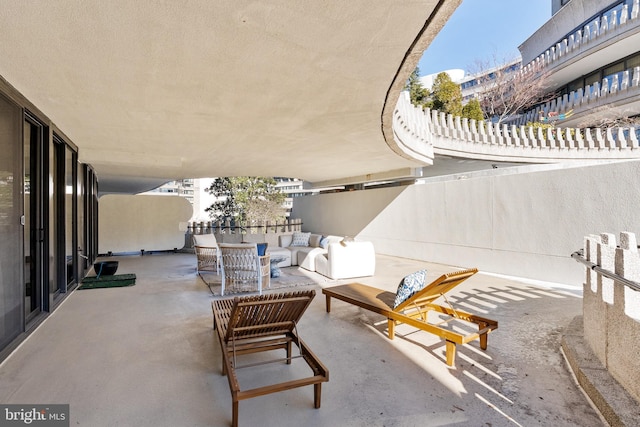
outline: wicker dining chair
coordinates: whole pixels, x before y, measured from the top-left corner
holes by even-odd
[[[197,269],[198,273],[203,271],[210,272],[219,273],[219,265],[218,258],[219,254],[218,249],[218,245],[215,236],[212,234],[205,234],[201,235],[193,235],[193,243],[197,260]]]
[[[225,289],[244,290],[251,291],[255,289],[261,294],[264,286],[270,287],[270,255],[258,256],[257,244],[253,243],[241,243],[237,244],[227,243],[219,243],[220,255],[220,271],[222,279],[221,290],[221,295],[224,295]]]

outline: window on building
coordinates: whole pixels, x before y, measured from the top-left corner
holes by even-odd
[[[638,53],[627,59],[626,64],[626,69],[630,69],[632,70],[636,67],[640,66],[640,53]]]
[[[623,60],[613,65],[607,67],[603,69],[603,80],[606,80],[610,88],[612,83],[617,75],[618,79],[618,82],[621,82],[623,72],[625,68]]]
[[[601,74],[599,70],[586,76],[584,80],[584,84],[585,88],[588,85],[593,85],[593,83],[601,81],[600,80],[600,76]]]

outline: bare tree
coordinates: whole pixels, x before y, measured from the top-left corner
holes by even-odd
[[[636,127],[640,126],[640,112],[636,110],[623,109],[619,107],[615,107],[610,104],[606,104],[592,109],[584,116],[576,126],[580,128],[598,128],[605,129],[611,127]]]
[[[537,104],[547,102],[556,96],[555,92],[548,90],[549,80],[547,72],[527,72],[523,70],[519,60],[503,61],[499,63],[495,59],[491,67],[488,63],[476,62],[477,71],[473,71],[478,81],[476,95],[486,117],[501,123],[510,117],[523,112]]]

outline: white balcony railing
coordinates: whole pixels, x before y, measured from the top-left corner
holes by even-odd
[[[548,129],[493,123],[457,117],[434,110],[420,108],[411,104],[408,92],[403,92],[398,100],[393,118],[394,136],[398,145],[415,147],[421,143],[427,147],[421,151],[466,158],[529,163],[556,163],[574,160],[624,160],[640,158],[640,147],[638,139],[638,130],[633,127],[620,127],[603,130],[599,128],[558,128]]]
[[[632,68],[603,79],[602,83],[598,82],[556,98],[525,113],[517,120],[517,124],[537,121],[540,115],[548,116],[550,112],[561,114],[571,111],[574,116],[588,113],[598,108],[603,115],[616,109],[613,105],[623,105],[633,102],[637,102],[640,96],[640,66]]]
[[[611,39],[620,37],[623,32],[640,26],[640,0],[634,0],[629,11],[629,4],[625,3],[620,11],[612,10],[610,14],[592,21],[549,48],[543,53],[523,67],[524,72],[538,72],[545,68],[549,69],[557,64],[565,62],[574,57],[603,45]]]

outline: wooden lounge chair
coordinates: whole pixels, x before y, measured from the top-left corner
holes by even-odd
[[[329,380],[329,373],[327,369],[300,338],[297,331],[297,324],[315,295],[315,290],[297,292],[251,296],[214,300],[212,304],[214,328],[217,333],[223,356],[222,373],[227,375],[233,403],[232,426],[238,427],[238,402],[242,400],[312,384],[314,385],[314,407],[319,409],[321,401],[321,383]],[[241,390],[235,371],[242,367],[237,364],[238,356],[280,349],[284,349],[287,353],[285,358],[246,365],[243,367],[281,361],[291,364],[292,359],[300,357],[304,359],[312,372],[311,376],[246,390]],[[300,354],[296,357],[292,353],[292,343],[298,347]]]
[[[434,334],[446,340],[446,364],[452,367],[455,360],[456,344],[465,344],[476,339],[480,339],[480,347],[485,351],[487,347],[487,334],[498,327],[498,322],[493,320],[474,315],[454,308],[449,303],[447,307],[434,303],[441,295],[446,299],[446,293],[465,280],[477,273],[478,269],[469,269],[442,275],[431,283],[418,290],[402,302],[397,305],[396,294],[359,283],[353,283],[322,289],[326,297],[326,311],[331,312],[331,298],[335,298],[352,304],[387,317],[388,321],[388,337],[393,340],[395,333],[395,325],[403,323]],[[455,320],[478,324],[478,331],[466,334],[457,331],[450,327],[446,329],[447,323]],[[431,310],[450,317],[446,320],[435,323],[429,321],[428,315]]]

